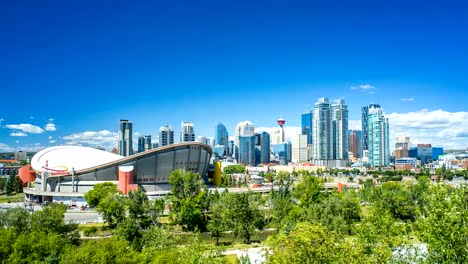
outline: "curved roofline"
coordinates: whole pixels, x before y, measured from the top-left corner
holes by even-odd
[[[109,167],[116,166],[136,160],[141,157],[148,156],[155,153],[173,149],[180,147],[195,146],[199,146],[207,150],[212,156],[212,150],[211,146],[200,142],[186,142],[182,143],[178,143],[160,147],[142,152],[117,160],[81,170],[75,171],[75,174],[81,174],[95,171],[99,169]],[[71,176],[71,173],[67,173],[65,174],[56,175],[52,175],[48,178],[58,177]]]

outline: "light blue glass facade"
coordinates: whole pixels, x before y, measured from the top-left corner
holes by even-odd
[[[256,165],[255,154],[256,149],[255,146],[255,136],[253,135],[251,136],[239,136],[239,156],[238,163],[251,166],[255,166]]]
[[[307,135],[307,144],[312,144],[312,122],[313,116],[312,112],[308,112],[301,115],[301,120],[302,134]]]
[[[228,133],[226,128],[222,123],[218,123],[215,128],[215,145],[224,146],[224,152],[223,156],[226,155],[226,156],[229,155],[229,138]]]
[[[282,143],[278,144],[273,144],[272,147],[273,154],[275,158],[275,160],[279,161],[280,164],[287,164],[289,161],[288,152],[288,143]]]
[[[382,108],[371,108],[369,110],[367,126],[368,153],[369,157],[369,164],[374,167],[381,166],[389,166],[390,162],[389,137],[389,126],[388,119],[384,115]]]
[[[220,145],[216,145],[218,146],[215,146],[213,150],[213,153],[216,157],[220,158],[224,157],[225,151],[225,147]]]
[[[362,144],[361,142],[362,147],[361,152],[364,150],[368,150],[368,121],[369,109],[372,108],[380,108],[380,105],[376,104],[370,104],[369,106],[365,106],[361,108],[362,112]]]

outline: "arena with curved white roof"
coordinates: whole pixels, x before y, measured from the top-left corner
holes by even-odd
[[[81,205],[85,203],[84,194],[91,189],[95,184],[103,182],[112,182],[118,185],[120,191],[124,193],[139,188],[145,191],[149,196],[167,192],[171,187],[167,180],[171,172],[178,169],[199,173],[202,177],[206,176],[212,152],[211,146],[197,142],[184,142],[186,143],[175,144],[153,149],[130,156],[125,157],[97,149],[79,146],[58,146],[44,149],[40,151],[32,158],[30,167],[26,170],[20,171],[20,176],[23,181],[27,182],[27,186],[24,191],[30,200],[65,202],[71,205]]]

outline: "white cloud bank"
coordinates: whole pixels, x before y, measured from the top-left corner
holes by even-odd
[[[70,145],[77,145],[90,146],[94,147],[99,146],[104,147],[109,150],[117,146],[118,136],[117,132],[113,132],[106,130],[99,131],[88,131],[79,133],[75,133],[61,138],[65,140],[65,144]]]
[[[55,124],[51,123],[49,123],[45,126],[45,130],[48,131],[55,131],[57,130]]]
[[[375,91],[376,87],[372,85],[368,84],[360,84],[362,85],[355,86],[351,86],[351,90],[356,91],[366,92],[370,94],[375,94]]]
[[[14,151],[13,148],[12,148],[6,144],[2,143],[0,143],[0,152],[10,152]]]
[[[10,125],[6,125],[6,128],[11,129],[18,130],[24,132],[24,133],[39,134],[43,133],[45,131],[41,128],[30,124],[14,124]]]
[[[10,133],[10,136],[17,137],[23,137],[27,136],[27,134],[22,132],[14,132]]]

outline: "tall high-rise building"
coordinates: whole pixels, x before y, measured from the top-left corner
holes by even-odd
[[[282,133],[281,129],[277,128],[275,128],[271,136],[271,144],[279,144],[283,143],[282,138]]]
[[[348,134],[350,135],[348,136],[349,142],[349,152],[351,152],[355,158],[361,158],[362,156],[361,149],[362,131],[358,130],[349,130]]]
[[[300,134],[293,136],[293,137],[291,141],[292,147],[292,151],[291,158],[292,162],[303,162],[308,160],[308,152],[307,145],[308,147],[307,140],[307,135],[301,134]]]
[[[313,143],[312,141],[313,151],[312,156],[314,160],[328,160],[333,159],[333,146],[332,142],[333,134],[332,125],[331,106],[328,98],[320,98],[315,104],[313,111],[312,134]]]
[[[188,121],[185,121],[181,122],[180,141],[181,143],[186,142],[191,142],[195,141],[194,125],[190,122]]]
[[[164,146],[174,144],[174,131],[171,126],[165,125],[167,126],[160,127],[159,132],[159,146]]]
[[[361,148],[362,146],[362,151],[367,150],[368,150],[368,121],[369,109],[372,108],[380,108],[380,105],[376,104],[370,104],[369,106],[365,106],[361,108],[362,112],[361,118],[362,124],[361,122],[362,130],[362,141]]]
[[[138,152],[143,152],[151,149],[152,147],[151,139],[151,135],[143,135],[145,136],[140,136],[138,140]]]
[[[236,127],[234,141],[234,149],[233,157],[237,160],[239,161],[240,144],[239,140],[240,136],[253,136],[255,133],[255,129],[253,125],[250,121],[244,121],[239,123]]]
[[[237,147],[239,144],[239,136],[250,136],[254,135],[255,131],[255,129],[253,125],[250,121],[242,121],[244,122],[239,122],[237,126],[236,126],[234,142]]]
[[[301,115],[301,120],[302,134],[307,135],[307,144],[312,144],[312,123],[313,115],[311,111],[308,112]]]
[[[220,146],[224,146],[225,150],[223,154],[227,156],[229,152],[229,136],[226,128],[223,124],[219,123],[218,123],[215,128],[215,144]]]
[[[348,160],[348,110],[344,100],[339,98],[335,103],[331,105],[332,124],[333,136],[332,140],[333,144],[333,159],[338,160]]]
[[[367,116],[367,131],[368,157],[368,161],[372,167],[381,166],[389,166],[390,162],[389,137],[389,125],[388,118],[386,118],[382,108],[378,107],[375,107],[371,105],[368,109]]]
[[[270,135],[266,132],[262,132],[260,138],[260,143],[261,147],[260,152],[261,152],[260,157],[260,163],[262,164],[266,164],[270,163]]]
[[[255,145],[255,135],[247,136],[249,135],[245,136],[239,136],[239,154],[238,163],[251,166],[255,166],[256,165],[255,154],[256,150]]]
[[[120,155],[123,156],[128,156],[133,154],[133,144],[132,135],[133,137],[132,128],[132,122],[127,120],[121,119],[120,122],[120,127],[118,135],[119,144],[118,145],[118,150]]]

